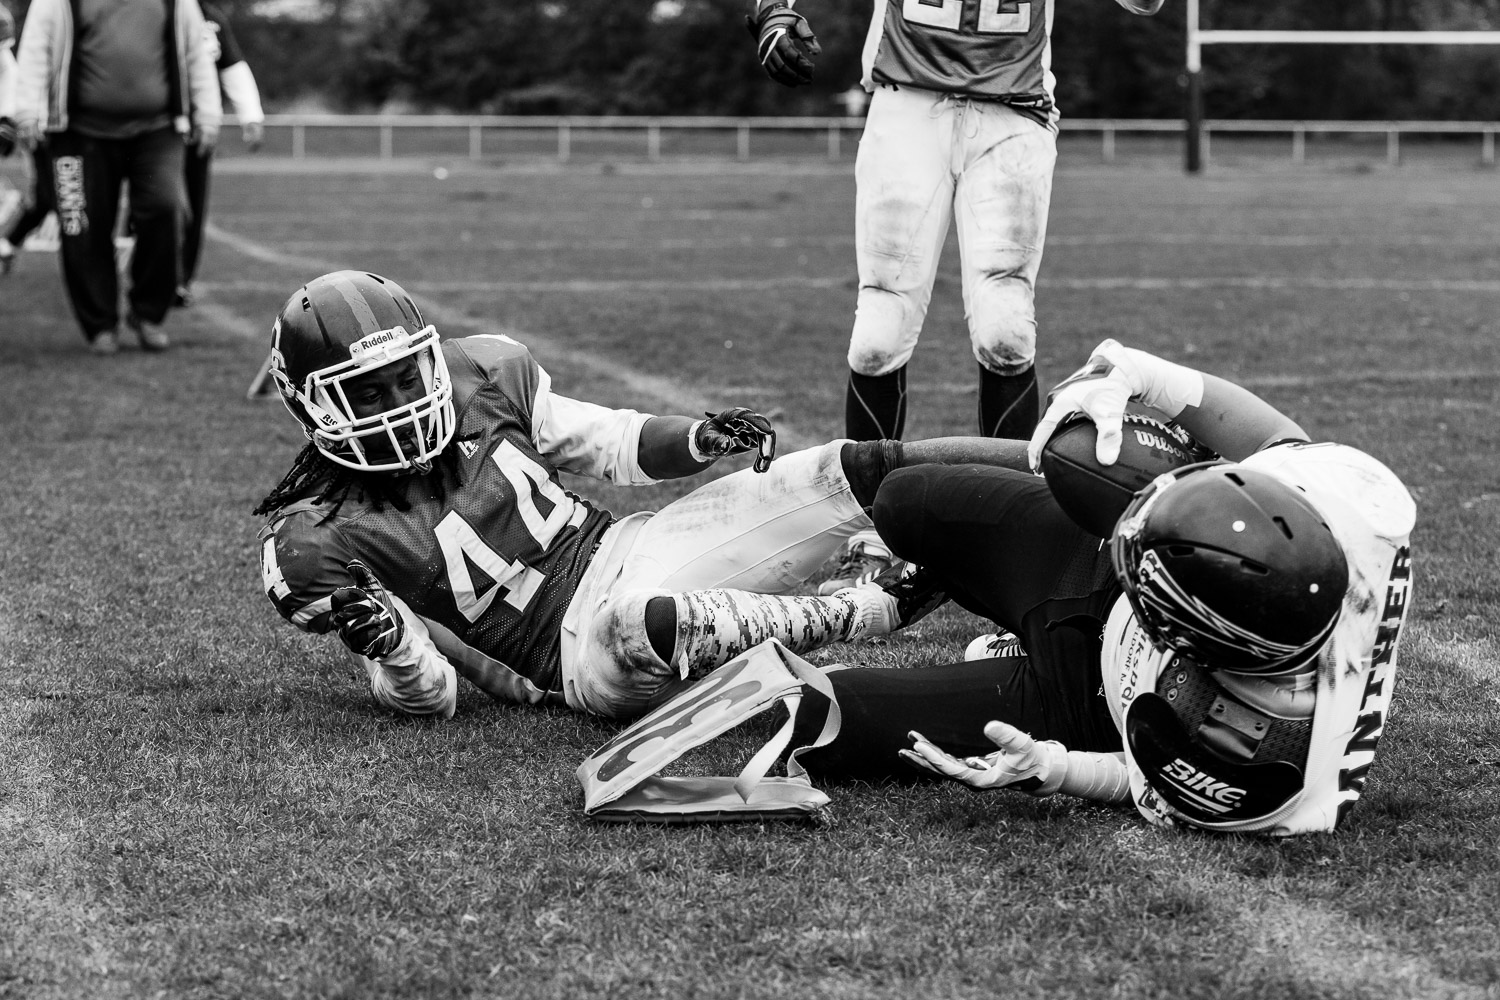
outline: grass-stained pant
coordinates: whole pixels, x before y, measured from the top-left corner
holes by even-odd
[[[854,532],[872,525],[869,516],[853,496],[840,459],[844,440],[778,457],[764,475],[744,469],[702,486],[657,511],[627,516],[607,531],[564,617],[561,658],[565,697],[569,707],[609,717],[637,716],[662,689],[663,680],[634,670],[621,654],[622,643],[645,642],[645,636],[621,636],[612,631],[620,604],[658,594],[721,588],[764,594],[787,594],[808,580]]]
[[[857,309],[848,354],[849,368],[864,376],[884,375],[905,365],[914,351],[930,301],[939,258],[951,223],[957,225],[965,311],[975,359],[988,370],[1004,375],[1017,374],[1032,365],[1035,348],[1034,286],[1042,255],[1056,153],[1055,131],[1002,103],[958,97],[918,89],[881,87],[873,94],[856,161],[856,251],[859,279]]]

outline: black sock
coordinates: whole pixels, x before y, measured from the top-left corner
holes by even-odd
[[[677,618],[675,602],[670,596],[658,596],[647,601],[645,609],[644,622],[647,637],[654,652],[665,662],[670,664],[675,651],[677,624]]]
[[[851,370],[846,393],[846,435],[857,441],[902,438],[906,416],[906,365],[886,375],[872,376],[862,375]]]
[[[1034,366],[1017,375],[1002,375],[990,371],[981,365],[978,411],[980,436],[1025,440],[1029,439],[1039,419],[1039,396]]]

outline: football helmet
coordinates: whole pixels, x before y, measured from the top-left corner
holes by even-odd
[[[1158,648],[1175,650],[1213,669],[1263,675],[1293,671],[1310,660],[1329,637],[1339,617],[1348,582],[1348,566],[1344,552],[1321,515],[1299,490],[1268,474],[1230,463],[1199,463],[1163,474],[1142,490],[1118,521],[1110,543],[1114,572],[1142,626]]]
[[[435,327],[425,324],[413,299],[398,284],[371,273],[348,270],[326,274],[307,283],[289,298],[273,326],[270,372],[284,403],[321,454],[339,465],[365,472],[424,471],[452,438],[455,426],[451,379]],[[359,417],[346,391],[350,382],[381,367],[414,357],[424,387],[419,398],[392,409]]]

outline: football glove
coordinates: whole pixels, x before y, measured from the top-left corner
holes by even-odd
[[[15,122],[9,117],[0,116],[0,158],[8,157],[13,153],[20,140],[19,131]]]
[[[399,613],[391,605],[384,589],[367,566],[357,559],[347,566],[356,586],[339,588],[331,595],[332,621],[341,640],[353,653],[376,660],[389,655],[401,644],[407,629]]]
[[[913,749],[898,751],[902,757],[916,766],[977,789],[1013,787],[1037,796],[1051,795],[1058,790],[1066,773],[1067,750],[1056,741],[1036,741],[1028,734],[1004,722],[991,721],[984,728],[984,735],[1001,749],[997,752],[981,757],[971,757],[961,760],[939,749],[915,731],[908,734],[913,741]]]
[[[821,54],[821,48],[807,20],[784,0],[767,0],[755,15],[746,15],[746,27],[756,40],[758,60],[771,79],[786,86],[793,87],[810,83],[813,77],[813,58]]]
[[[768,418],[745,407],[733,407],[716,413],[705,413],[707,419],[698,424],[694,433],[694,446],[699,453],[713,459],[755,450],[757,455],[754,465],[755,472],[766,472],[775,456],[776,433]]]
[[[1204,387],[1202,374],[1142,351],[1126,348],[1111,338],[1100,343],[1084,366],[1056,386],[1048,396],[1049,405],[1035,429],[1028,446],[1028,460],[1033,471],[1039,470],[1041,451],[1059,423],[1074,413],[1084,413],[1097,426],[1096,459],[1103,465],[1112,465],[1118,458],[1121,442],[1123,413],[1129,400],[1136,400],[1173,419],[1188,405],[1201,404]]]

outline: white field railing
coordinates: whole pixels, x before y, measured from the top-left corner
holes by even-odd
[[[443,155],[480,160],[519,134],[530,137],[525,153],[566,162],[578,156],[582,146],[608,135],[613,155],[636,156],[649,161],[664,160],[664,136],[669,144],[690,135],[732,138],[732,145],[717,153],[747,162],[757,155],[780,156],[786,152],[764,152],[764,138],[772,134],[800,136],[799,155],[817,155],[837,162],[855,147],[865,119],[856,117],[722,117],[427,115],[360,115],[288,114],[267,116],[268,130],[289,130],[289,155],[298,159],[337,155],[377,156],[382,159]],[[1286,136],[1290,160],[1303,163],[1309,136],[1385,136],[1385,159],[1391,166],[1400,163],[1402,137],[1476,137],[1480,164],[1495,167],[1497,121],[1330,121],[1308,120],[1208,120],[1203,123],[1204,161],[1212,135]],[[1183,136],[1186,124],[1180,119],[1064,119],[1061,132],[1099,135],[1101,161],[1114,162],[1119,136],[1157,134]],[[347,142],[351,133],[359,130],[376,135],[372,149],[360,143],[352,153]],[[333,153],[310,149],[309,136],[322,132],[332,138]],[[224,143],[226,152],[238,144]]]

